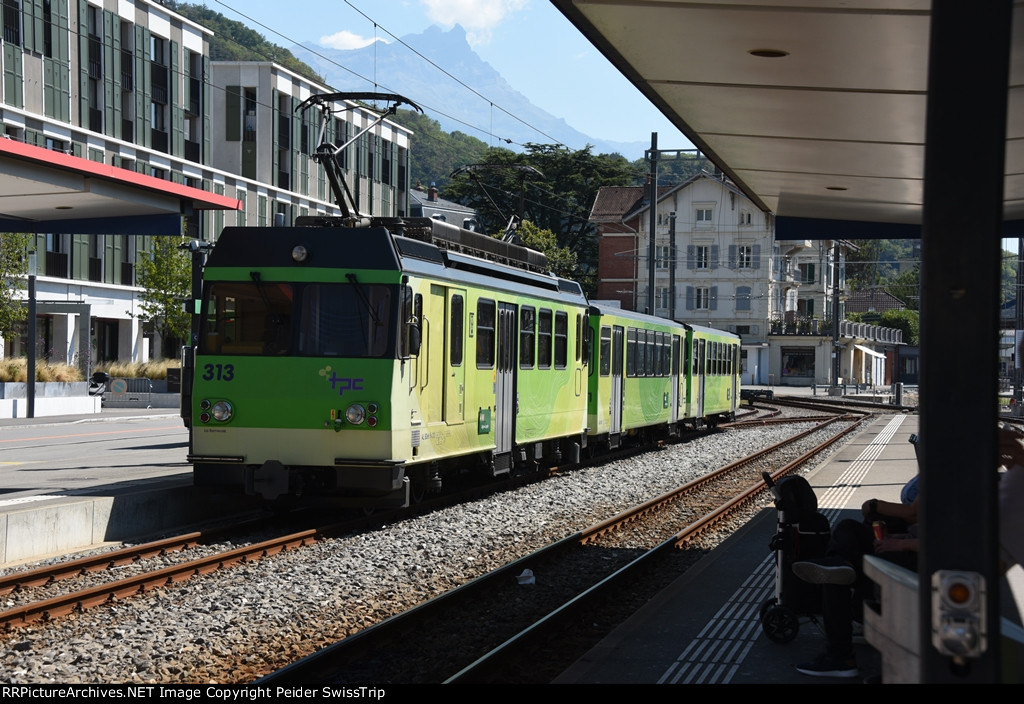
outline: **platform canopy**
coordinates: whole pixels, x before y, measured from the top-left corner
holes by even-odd
[[[240,210],[240,201],[155,177],[8,139],[0,139],[0,232],[99,234],[186,235],[185,218],[198,209]]]
[[[931,1],[927,0],[854,0],[842,3],[822,0],[709,1],[665,0],[551,0],[570,21],[703,152],[760,207],[776,214],[779,239],[814,238],[830,231],[840,238],[919,237],[922,213]],[[1015,9],[1010,77],[1005,189],[1006,236],[1024,236],[1016,221],[1024,220],[1024,11],[1018,2]],[[973,143],[985,136],[964,134],[962,150],[948,155],[949,166],[971,179]],[[659,144],[663,148],[680,148],[687,145]],[[961,59],[970,66],[971,55]]]

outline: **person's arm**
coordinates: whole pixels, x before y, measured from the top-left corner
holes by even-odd
[[[913,551],[917,552],[919,548],[919,538],[901,535],[899,536],[889,536],[880,540],[875,540],[874,545],[876,553]]]
[[[918,518],[918,501],[916,496],[914,500],[911,504],[906,504],[891,502],[875,499],[871,499],[863,504],[862,508],[862,512],[865,517],[876,515],[880,515],[886,517],[899,518],[904,520],[909,524],[913,524],[917,522]]]

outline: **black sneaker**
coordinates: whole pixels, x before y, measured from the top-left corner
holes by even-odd
[[[843,563],[829,564],[824,562],[810,561],[793,562],[792,570],[795,575],[804,581],[815,584],[851,585],[856,579],[856,573],[851,565]]]
[[[859,671],[853,656],[842,658],[835,658],[826,654],[818,657],[815,661],[797,666],[797,671],[804,674],[813,676],[850,678],[859,676]]]
[[[854,620],[852,623],[852,640],[853,644],[867,644],[864,627],[863,623]]]

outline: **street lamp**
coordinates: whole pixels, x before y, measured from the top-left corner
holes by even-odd
[[[34,418],[35,404],[36,350],[36,286],[37,264],[36,252],[33,250],[28,253],[27,271],[28,275],[28,335],[26,400],[27,398],[27,418]]]

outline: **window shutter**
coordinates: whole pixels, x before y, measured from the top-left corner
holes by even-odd
[[[713,285],[710,289],[710,297],[709,306],[711,311],[717,310],[718,306],[718,287]]]
[[[730,269],[735,269],[737,265],[737,245],[729,245],[728,250],[728,260],[727,267]]]
[[[686,309],[691,311],[695,309],[695,291],[693,286],[687,286],[686,288],[685,305]]]
[[[719,266],[720,249],[719,245],[712,245],[710,248],[710,269],[713,270],[717,269]]]
[[[760,259],[761,245],[753,245],[753,269],[760,269]]]

